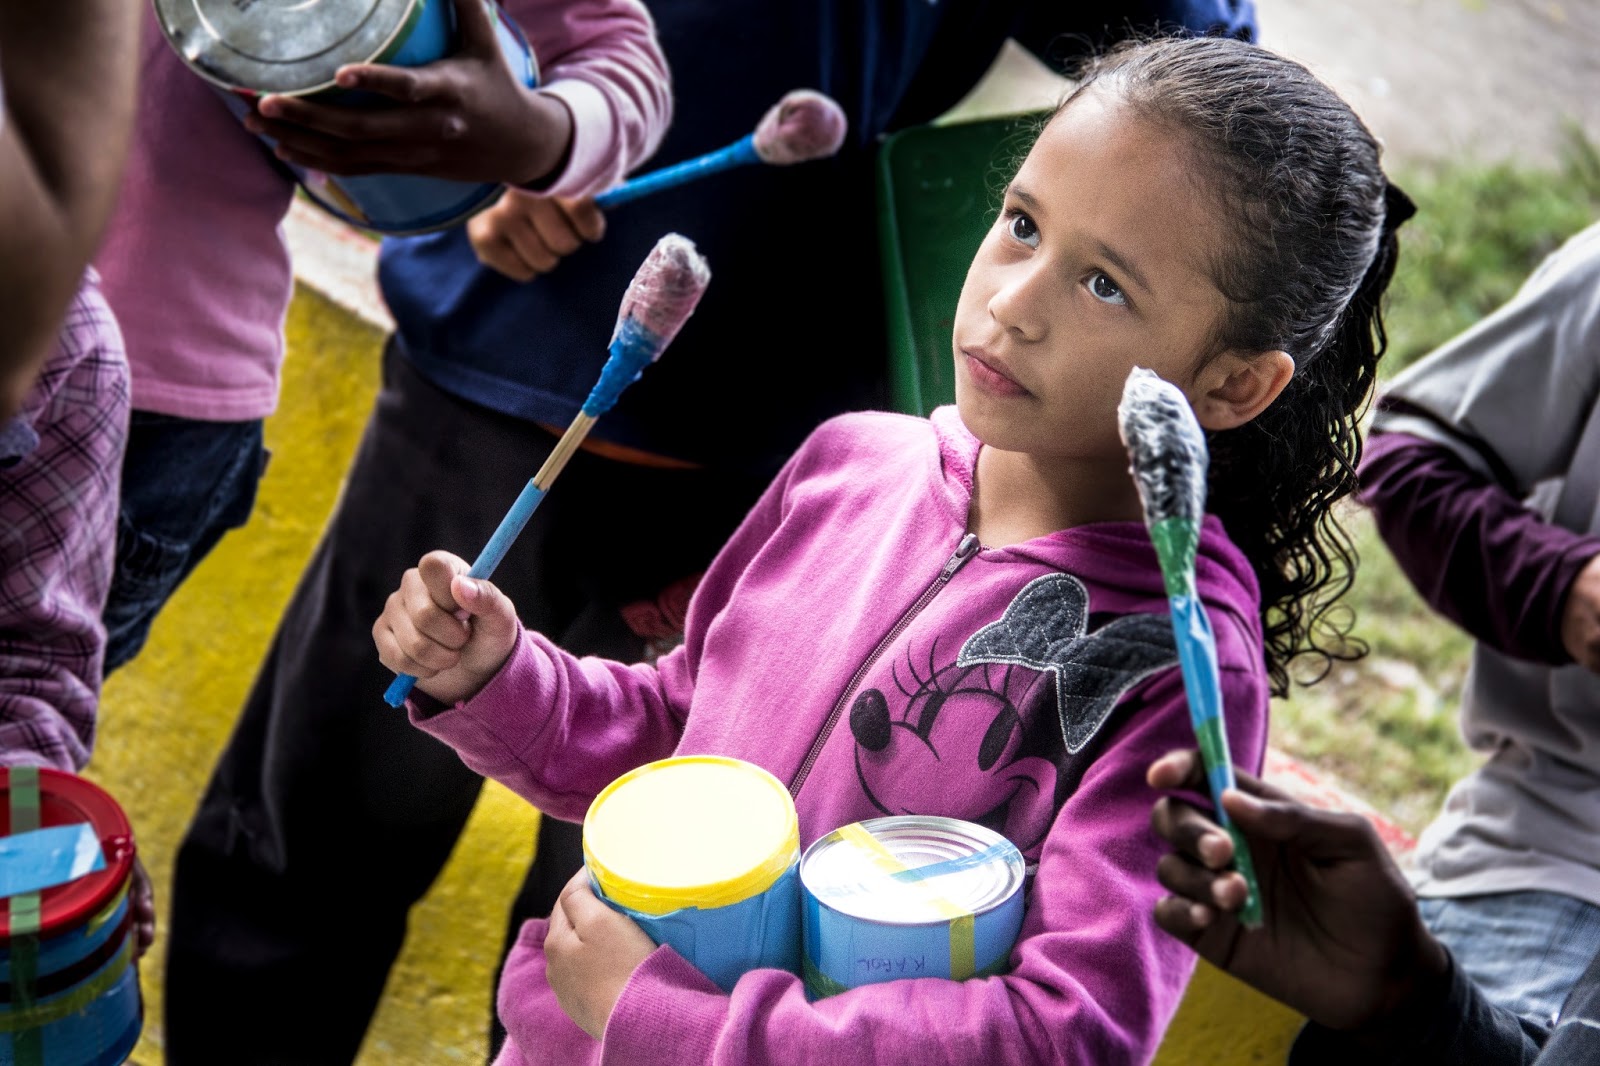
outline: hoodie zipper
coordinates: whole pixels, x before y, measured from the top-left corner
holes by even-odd
[[[978,536],[965,532],[951,556],[933,581],[904,613],[857,669],[829,714],[789,787],[790,796],[796,798],[860,681],[878,659],[963,565],[976,554],[980,546]]]

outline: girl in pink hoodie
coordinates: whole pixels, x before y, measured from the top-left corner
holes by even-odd
[[[497,1063],[1145,1063],[1154,1052],[1193,966],[1189,951],[1152,924],[1160,841],[1150,832],[1144,768],[1164,751],[1193,743],[1161,579],[1115,420],[1129,368],[1146,365],[1184,390],[1211,439],[1211,489],[1197,563],[1197,591],[1214,622],[1233,753],[1248,768],[1260,767],[1270,693],[1285,691],[1291,658],[1341,655],[1345,645],[1326,615],[1354,563],[1330,510],[1352,488],[1358,424],[1384,343],[1378,305],[1396,254],[1377,143],[1344,102],[1294,62],[1232,39],[1154,41],[1105,56],[1041,129],[968,273],[953,326],[958,401],[926,418],[867,412],[825,422],[796,453],[708,570],[690,605],[685,642],[650,666],[574,657],[520,626],[511,602],[451,554],[434,551],[407,573],[373,628],[383,664],[418,677],[411,719],[551,816],[578,821],[601,788],[632,767],[674,754],[722,754],[758,763],[789,784],[804,846],[842,824],[889,813],[955,816],[1003,832],[1027,859],[1026,915],[1006,973],[967,980],[899,979],[808,1002],[798,975],[752,970],[727,994],[573,879],[549,921],[528,922],[502,976],[498,1007],[509,1036]],[[649,551],[648,524],[671,516],[641,515],[639,550]]]

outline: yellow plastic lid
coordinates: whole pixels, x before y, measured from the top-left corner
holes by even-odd
[[[648,763],[616,779],[597,796],[585,816],[582,841],[586,865],[606,898],[645,914],[663,914],[686,907],[712,908],[736,903],[764,892],[799,858],[798,821],[793,801],[784,785],[768,771],[743,760],[717,756],[681,756]]]

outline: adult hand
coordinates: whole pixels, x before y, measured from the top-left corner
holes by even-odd
[[[452,704],[476,694],[501,669],[515,647],[521,628],[512,602],[490,582],[466,577],[470,566],[461,558],[440,550],[424,556],[417,567],[406,571],[399,588],[390,595],[372,630],[382,664],[391,670],[418,677],[417,688],[443,703]]]
[[[494,205],[475,215],[467,223],[468,235],[480,263],[522,283],[554,270],[560,260],[576,251],[585,242],[598,242],[605,234],[605,217],[591,198],[575,199],[545,197],[509,188]]]
[[[129,893],[129,904],[135,940],[135,960],[141,958],[153,943],[156,925],[156,914],[153,885],[139,857],[135,855]]]
[[[1226,869],[1233,857],[1232,841],[1219,825],[1177,797],[1165,797],[1152,808],[1152,827],[1176,849],[1159,860],[1157,878],[1173,894],[1157,902],[1156,923],[1215,965],[1267,995],[1334,1029],[1380,1029],[1405,1016],[1418,1017],[1429,1003],[1444,996],[1449,956],[1422,924],[1413,893],[1367,820],[1359,815],[1319,810],[1297,803],[1286,794],[1243,772],[1236,774],[1241,789],[1224,792],[1223,807],[1248,841],[1262,896],[1265,925],[1246,929],[1236,917],[1248,894],[1243,876]],[[1151,765],[1147,778],[1153,788],[1205,790],[1205,773],[1198,751],[1171,752]]]
[[[1576,576],[1568,592],[1561,623],[1561,635],[1564,647],[1574,660],[1591,671],[1600,672],[1600,556],[1595,556]]]
[[[564,888],[550,919],[544,946],[549,984],[563,1010],[578,1026],[597,1040],[602,1039],[606,1025],[624,986],[634,971],[657,947],[637,924],[599,900],[590,889],[586,870],[579,870]]]
[[[294,96],[271,95],[261,98],[256,113],[246,117],[245,126],[276,141],[278,156],[291,164],[341,175],[402,172],[466,181],[526,184],[551,175],[563,162],[570,147],[573,125],[571,114],[559,98],[530,90],[521,84],[502,55],[494,27],[495,16],[486,0],[454,0],[460,47],[452,56],[418,67],[371,64],[346,65],[335,74],[338,88],[378,94],[397,103],[386,107],[339,106]]]

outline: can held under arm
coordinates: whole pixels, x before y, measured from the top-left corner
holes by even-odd
[[[110,794],[83,778],[50,768],[0,767],[0,998],[0,1066],[108,1066],[126,1061],[140,1037],[143,1017],[129,899],[135,848],[127,818]]]
[[[800,930],[798,819],[787,788],[769,772],[744,760],[715,756],[679,756],[647,764],[620,777],[598,795],[585,815],[583,836],[585,863],[598,897],[635,920],[657,944],[669,945],[727,992],[751,968],[777,968],[798,974]]]
[[[1019,850],[1006,838],[976,823],[941,816],[892,816],[852,823],[820,838],[805,850],[800,866],[803,918],[803,975],[808,996],[814,1000],[868,984],[915,977],[939,977],[960,980],[1005,972],[1023,918],[1025,865]]]
[[[451,55],[456,37],[453,0],[307,0],[291,5],[252,0],[155,0],[156,13],[170,45],[192,70],[218,87],[231,110],[242,119],[257,96],[276,93],[303,96],[334,105],[355,107],[400,106],[382,97],[335,88],[334,76],[341,66],[361,62],[417,67]],[[465,182],[410,174],[334,175],[285,164],[314,203],[350,224],[382,234],[397,235],[430,232],[461,223],[499,197],[503,184]],[[538,65],[527,39],[492,0],[478,0],[492,7],[501,50],[516,77],[529,88],[538,86]],[[274,143],[263,136],[269,152]]]

